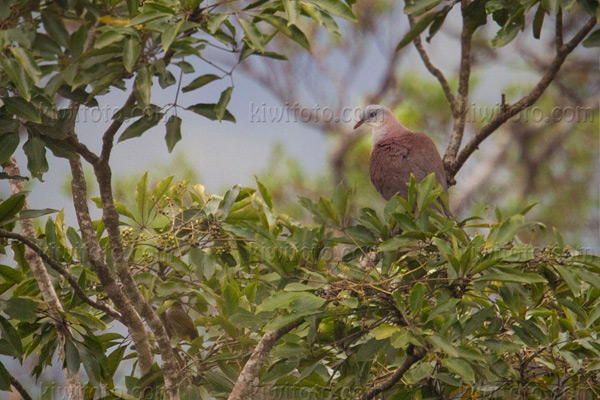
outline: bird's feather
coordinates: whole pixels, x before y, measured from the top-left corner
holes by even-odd
[[[427,136],[421,133],[416,133],[404,129],[395,133],[389,133],[375,144],[372,151],[370,161],[370,172],[371,182],[387,201],[397,193],[406,198],[408,194],[407,184],[412,173],[417,181],[422,181],[429,173],[435,173],[436,180],[441,184],[445,191],[447,191],[447,184],[442,160],[432,140]]]

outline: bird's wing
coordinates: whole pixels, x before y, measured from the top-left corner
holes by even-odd
[[[405,183],[411,175],[408,169],[407,159],[411,151],[410,147],[394,138],[381,139],[374,147],[371,154],[370,163],[370,177],[373,184],[387,201],[396,193],[400,193],[400,195],[406,197],[407,193],[407,188]]]
[[[409,133],[395,136],[381,140],[374,147],[371,155],[370,172],[372,183],[387,201],[397,192],[403,197],[407,197],[408,191],[407,184],[410,180],[411,172],[417,181],[421,181],[430,173],[435,173],[436,179],[446,191],[447,187],[443,163],[437,150],[430,138],[423,134],[417,133]]]

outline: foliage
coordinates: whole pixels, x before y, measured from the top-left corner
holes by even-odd
[[[304,33],[321,25],[336,38],[342,33],[334,17],[354,21],[353,0],[270,1],[209,3],[200,0],[8,2],[0,4],[0,164],[6,167],[21,143],[20,132],[28,134],[22,146],[31,176],[41,180],[48,167],[47,148],[56,156],[69,159],[79,229],[66,225],[63,211],[26,236],[16,233],[16,223],[58,212],[51,209],[29,210],[22,191],[0,202],[0,253],[13,252],[12,265],[0,265],[0,354],[21,363],[35,358],[32,375],[37,377],[58,359],[68,377],[85,370],[87,398],[228,398],[266,337],[278,339],[267,351],[258,378],[265,398],[372,398],[383,392],[393,398],[571,398],[599,393],[600,259],[567,246],[557,231],[555,244],[538,249],[527,240],[541,227],[524,220],[529,207],[508,216],[496,209],[496,221],[458,220],[438,211],[449,207],[443,191],[431,176],[419,184],[411,180],[408,199],[396,197],[381,207],[355,209],[351,194],[340,185],[329,198],[301,197],[299,203],[315,221],[304,223],[277,212],[279,198],[257,179],[257,189],[236,185],[222,196],[206,195],[203,186],[167,177],[151,186],[147,173],[137,183],[133,202],[116,202],[109,156],[114,144],[142,136],[149,129],[164,122],[166,146],[170,152],[181,138],[182,112],[187,110],[212,120],[236,122],[228,107],[233,94],[233,70],[250,55],[282,60],[286,55],[271,51],[271,41],[282,36],[311,51],[310,36]],[[499,48],[513,41],[534,9],[533,37],[538,38],[546,14],[556,14],[556,57],[547,79],[516,104],[505,105],[506,120],[539,98],[570,52],[582,41],[587,48],[598,45],[594,16],[572,40],[562,43],[562,11],[579,10],[597,16],[597,1],[421,1],[409,2],[404,9],[413,26],[398,46],[399,50],[429,28],[429,40],[439,31],[451,9],[460,3],[464,24],[460,52],[470,64],[470,36],[491,17],[501,27],[491,44]],[[75,115],[80,106],[95,107],[114,88],[132,91],[102,137],[102,151],[97,155],[78,139]],[[468,69],[460,71],[457,98],[438,76],[454,118],[453,138],[462,138],[469,81]],[[220,79],[231,83],[214,102],[180,106],[178,93],[198,90]],[[87,194],[80,156],[92,166],[101,197],[91,199],[102,211],[102,218],[88,223]],[[161,88],[177,85],[177,96],[163,109],[152,95],[155,78]],[[451,166],[453,175],[488,133],[484,128],[461,151],[463,159]],[[193,59],[214,67],[212,73],[197,76],[181,88],[181,75],[194,73]],[[237,58],[230,70],[211,61],[218,50]],[[10,372],[0,363],[0,391],[16,387]],[[414,117],[419,106],[409,104],[398,110]],[[124,389],[115,383],[120,374],[126,374]],[[420,88],[408,85],[407,92],[416,95]],[[68,108],[58,109],[61,99],[69,100]],[[436,122],[449,125],[448,114]],[[434,93],[431,103],[444,99]]]
[[[403,363],[409,347],[421,356],[392,391],[394,399],[468,396],[504,399],[508,393],[530,392],[530,398],[570,397],[573,392],[598,390],[600,307],[600,259],[574,251],[559,241],[540,250],[517,239],[521,230],[538,229],[520,214],[506,216],[497,211],[495,222],[456,221],[441,214],[432,206],[443,192],[431,176],[421,184],[411,183],[409,199],[393,198],[381,213],[364,207],[356,215],[347,213],[350,193],[338,188],[331,199],[299,199],[315,218],[315,224],[304,225],[273,212],[270,192],[259,181],[258,190],[234,186],[221,197],[207,195],[201,186],[166,178],[150,187],[145,174],[137,184],[135,207],[117,206],[122,222],[122,235],[132,272],[147,301],[161,314],[181,299],[197,327],[200,336],[190,343],[172,338],[183,362],[182,392],[205,399],[227,397],[248,353],[256,344],[257,334],[301,321],[301,325],[280,340],[260,376],[263,390],[279,399],[304,393],[314,397],[354,398]],[[9,296],[2,308],[2,353],[22,360],[35,354],[40,358],[33,373],[37,374],[50,364],[58,343],[23,256],[22,245],[11,242],[18,268],[1,266],[2,292]],[[74,333],[72,342],[67,342],[64,363],[76,371],[82,362],[92,384],[105,386],[115,399],[120,397],[112,379],[120,364],[136,356],[128,337],[110,330],[111,319],[81,301],[64,280],[54,281]],[[77,231],[64,225],[61,214],[48,220],[35,241],[72,273],[90,296],[103,297],[103,290],[90,266]],[[143,377],[127,376],[126,383],[130,396],[160,388],[160,368]],[[12,198],[0,204],[3,221],[17,216],[19,205]],[[105,249],[108,241],[101,220],[94,223]]]
[[[497,48],[506,46],[514,40],[520,32],[525,31],[528,14],[534,16],[534,21],[531,26],[533,38],[539,39],[544,21],[546,15],[554,15],[564,12],[573,12],[580,8],[593,17],[600,18],[600,11],[597,1],[583,0],[561,2],[554,0],[550,1],[540,0],[514,2],[506,1],[482,0],[474,1],[465,3],[463,14],[467,17],[469,29],[473,32],[487,23],[487,18],[490,14],[493,20],[499,27],[491,42],[492,46]],[[418,19],[412,28],[397,45],[398,51],[410,43],[419,35],[428,29],[427,41],[431,40],[443,25],[448,14],[454,5],[462,2],[454,2],[450,4],[441,0],[418,0],[407,2],[403,12]],[[584,43],[584,47],[598,47],[599,31],[594,31]]]
[[[160,123],[164,123],[166,143],[170,152],[181,138],[181,119],[177,112],[187,110],[212,120],[235,121],[235,117],[227,110],[233,88],[232,70],[224,70],[209,60],[216,56],[208,50],[215,49],[236,55],[239,63],[253,55],[285,60],[285,55],[268,51],[265,46],[280,33],[310,51],[310,44],[299,26],[308,19],[334,30],[338,27],[332,16],[355,19],[349,6],[339,0],[295,2],[261,1],[246,5],[233,2],[206,4],[200,0],[181,1],[169,0],[147,1],[140,5],[135,1],[62,1],[42,3],[31,1],[4,1],[0,7],[0,49],[3,53],[0,68],[0,164],[6,162],[20,144],[19,130],[27,130],[27,140],[23,145],[31,174],[40,179],[47,170],[46,149],[50,149],[57,157],[72,157],[75,151],[68,139],[70,125],[78,108],[59,109],[55,96],[89,107],[98,106],[100,98],[114,89],[125,90],[128,83],[133,84],[133,98],[112,117],[117,121],[134,120],[118,137],[118,142],[138,137]],[[231,84],[214,103],[201,103],[183,107],[176,100],[162,108],[154,104],[151,93],[155,78],[163,89],[180,82],[182,74],[194,74],[193,60],[200,60],[215,68],[215,73],[198,76],[180,90],[187,92],[196,90],[216,80],[229,79]]]

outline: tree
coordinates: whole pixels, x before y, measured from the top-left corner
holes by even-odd
[[[310,51],[305,30],[316,22],[337,33],[336,17],[353,21],[352,2],[331,1],[260,1],[253,4],[186,2],[6,2],[2,4],[0,119],[0,161],[14,194],[0,204],[2,251],[10,245],[16,267],[0,267],[5,300],[0,318],[2,353],[20,360],[32,354],[39,356],[34,375],[51,365],[57,347],[67,379],[70,398],[97,397],[106,390],[109,398],[143,397],[244,399],[260,389],[280,398],[308,395],[369,399],[385,393],[396,398],[471,396],[499,397],[511,389],[520,396],[567,398],[577,391],[590,394],[598,390],[596,333],[598,328],[599,260],[566,247],[558,234],[556,244],[539,250],[520,241],[516,234],[531,226],[520,213],[505,217],[498,209],[495,222],[473,223],[442,217],[430,205],[444,196],[431,177],[419,185],[412,181],[408,199],[392,198],[381,212],[366,208],[350,215],[350,193],[340,186],[330,200],[301,198],[301,205],[315,217],[315,224],[303,224],[274,211],[273,198],[266,186],[257,180],[258,190],[235,186],[221,197],[207,195],[202,186],[165,178],[151,187],[145,174],[137,184],[134,207],[114,200],[110,155],[115,143],[135,138],[159,123],[168,111],[153,105],[151,95],[154,76],[162,88],[181,83],[181,74],[194,72],[189,60],[196,57],[215,67],[216,73],[197,77],[181,91],[197,90],[215,80],[230,78],[235,68],[249,56],[283,58],[265,47],[282,35]],[[397,48],[414,41],[423,61],[440,82],[455,122],[445,160],[450,181],[482,141],[510,118],[535,102],[555,77],[566,57],[583,41],[596,24],[597,3],[580,2],[593,16],[571,39],[563,43],[562,10],[578,6],[532,2],[519,6],[476,0],[462,3],[461,65],[457,95],[428,58],[418,37],[428,26],[433,36],[456,2],[426,1],[404,7],[414,25]],[[465,128],[473,31],[485,23],[488,12],[502,25],[494,44],[507,44],[524,25],[526,12],[537,5],[535,35],[546,12],[556,12],[556,56],[534,89],[512,105],[504,102],[499,111],[459,152]],[[36,232],[32,220],[56,210],[28,210],[20,171],[12,155],[20,143],[20,131],[28,134],[23,146],[31,176],[40,179],[47,170],[46,149],[70,162],[72,198],[79,229],[66,226],[60,213]],[[79,140],[75,114],[80,107],[93,106],[113,88],[129,90],[128,98],[103,136],[98,153]],[[187,345],[169,329],[166,311],[177,302],[194,317],[200,336]],[[210,119],[236,122],[227,108],[234,86],[225,89],[217,102],[196,104],[185,109]],[[95,201],[102,213],[102,220],[91,220],[82,158],[92,167],[100,195]],[[166,145],[171,150],[181,137],[178,98],[169,106],[176,111],[166,122]],[[113,383],[118,368],[126,359],[135,359],[135,369],[126,379],[127,395]],[[209,47],[234,55],[238,61],[226,70],[207,57]],[[0,370],[0,391],[13,387],[27,398],[25,390],[3,366]],[[128,335],[106,331],[112,323],[124,326]],[[588,45],[597,44],[597,30],[585,40]],[[66,109],[56,107],[60,97],[69,100]],[[89,380],[82,389],[81,364]],[[138,118],[123,130],[125,120]]]

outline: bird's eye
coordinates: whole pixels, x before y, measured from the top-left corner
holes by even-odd
[[[375,111],[371,111],[369,114],[369,118],[374,118],[376,116],[376,112]]]

